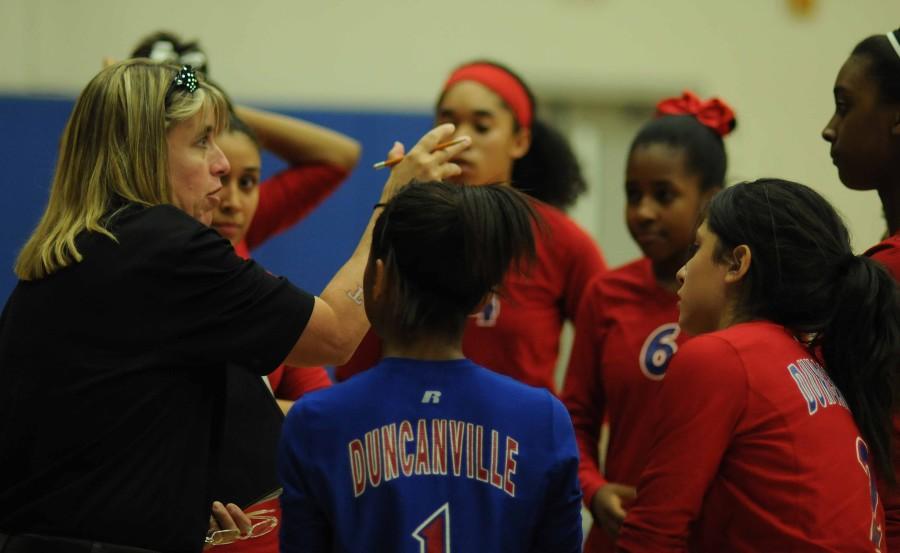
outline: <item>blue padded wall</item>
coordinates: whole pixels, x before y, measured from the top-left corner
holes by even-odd
[[[347,181],[313,213],[291,230],[274,238],[253,252],[254,258],[273,273],[285,276],[305,290],[318,294],[337,269],[350,255],[370,215],[387,173],[372,170],[372,164],[382,159],[394,140],[399,140],[409,147],[432,125],[432,115],[421,112],[334,111],[278,109],[283,112],[335,129],[359,140],[364,147],[360,164]],[[0,298],[4,302],[16,283],[12,268],[17,253],[35,225],[45,206],[57,156],[58,142],[73,103],[73,99],[0,96],[0,151],[2,155],[3,182],[7,191],[0,203]],[[268,176],[284,167],[284,163],[269,153],[263,156],[263,175]]]

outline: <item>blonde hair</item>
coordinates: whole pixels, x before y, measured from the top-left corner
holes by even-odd
[[[227,125],[228,109],[226,100],[221,92],[198,76],[199,84],[194,94],[182,89],[168,93],[179,66],[155,63],[145,59],[134,59],[114,64],[104,69],[90,81],[78,98],[62,135],[58,159],[47,206],[36,228],[19,254],[15,267],[16,275],[23,280],[40,279],[83,258],[76,245],[76,237],[84,231],[97,232],[117,240],[106,226],[114,208],[127,202],[150,206],[171,203],[171,193],[167,167],[167,131],[173,126],[205,110],[213,109],[217,133]]]

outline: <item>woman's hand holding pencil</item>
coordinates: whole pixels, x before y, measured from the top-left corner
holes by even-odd
[[[392,167],[401,162],[404,158],[402,154],[398,157],[391,157],[389,153],[389,159],[378,162],[373,165],[373,169],[381,169],[387,167]],[[434,149],[434,151],[443,150],[451,146],[461,144],[469,141],[469,137],[459,137],[454,139],[437,145]],[[398,143],[395,143],[395,148]]]
[[[398,191],[412,181],[441,181],[461,173],[461,167],[449,161],[471,145],[471,138],[467,136],[453,138],[455,126],[448,123],[436,127],[424,135],[416,145],[404,155],[404,146],[396,141],[383,165],[392,167],[391,174],[383,190],[380,202],[387,202]]]

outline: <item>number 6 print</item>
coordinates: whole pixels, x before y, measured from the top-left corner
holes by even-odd
[[[647,377],[653,380],[660,380],[664,377],[669,361],[678,348],[676,341],[680,331],[678,323],[667,323],[658,327],[650,333],[644,342],[640,353],[639,362],[642,373]]]
[[[416,539],[420,545],[419,553],[450,553],[450,521],[449,504],[445,503],[433,513],[412,533],[412,537]]]

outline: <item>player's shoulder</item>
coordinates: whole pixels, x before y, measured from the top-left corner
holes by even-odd
[[[721,373],[725,368],[739,369],[743,366],[740,346],[741,338],[745,333],[745,329],[735,328],[741,325],[735,325],[728,328],[691,337],[681,346],[673,358],[667,376],[678,371],[681,366],[689,366],[690,371],[696,374],[705,373]]]
[[[725,329],[706,335],[717,337],[721,340],[728,343],[733,350],[740,353],[758,353],[765,350],[770,354],[786,350],[795,350],[802,348],[791,332],[781,325],[766,320],[757,320],[735,324]]]
[[[657,287],[652,270],[652,263],[647,257],[642,257],[598,275],[591,281],[595,288],[603,290],[608,293],[632,291],[640,291]]]
[[[645,303],[648,298],[662,292],[654,278],[650,259],[642,257],[614,269],[597,274],[590,281],[585,290],[585,297],[591,297],[596,304],[609,305],[620,301]]]
[[[673,359],[673,365],[691,364],[694,370],[716,372],[728,367],[746,372],[746,367],[758,358],[777,357],[783,354],[791,355],[798,352],[799,345],[781,325],[766,321],[750,321],[732,325],[724,329],[692,337],[681,347]]]
[[[878,244],[868,249],[864,255],[873,259],[883,264],[896,279],[900,280],[900,233],[887,238]]]
[[[863,254],[872,258],[878,254],[878,253],[893,250],[900,250],[900,233],[888,237],[870,248]]]
[[[487,368],[475,364],[473,374],[475,380],[474,387],[481,390],[486,394],[499,400],[503,397],[503,402],[516,410],[526,413],[538,406],[550,408],[554,402],[559,400],[546,388],[533,386],[518,381],[506,375],[500,374]]]
[[[313,393],[305,394],[293,404],[285,419],[285,425],[289,426],[303,421],[303,425],[326,425],[337,417],[354,416],[354,412],[358,410],[365,410],[369,400],[373,397],[373,389],[378,389],[377,381],[381,376],[375,371],[370,369],[338,384],[317,390]]]

